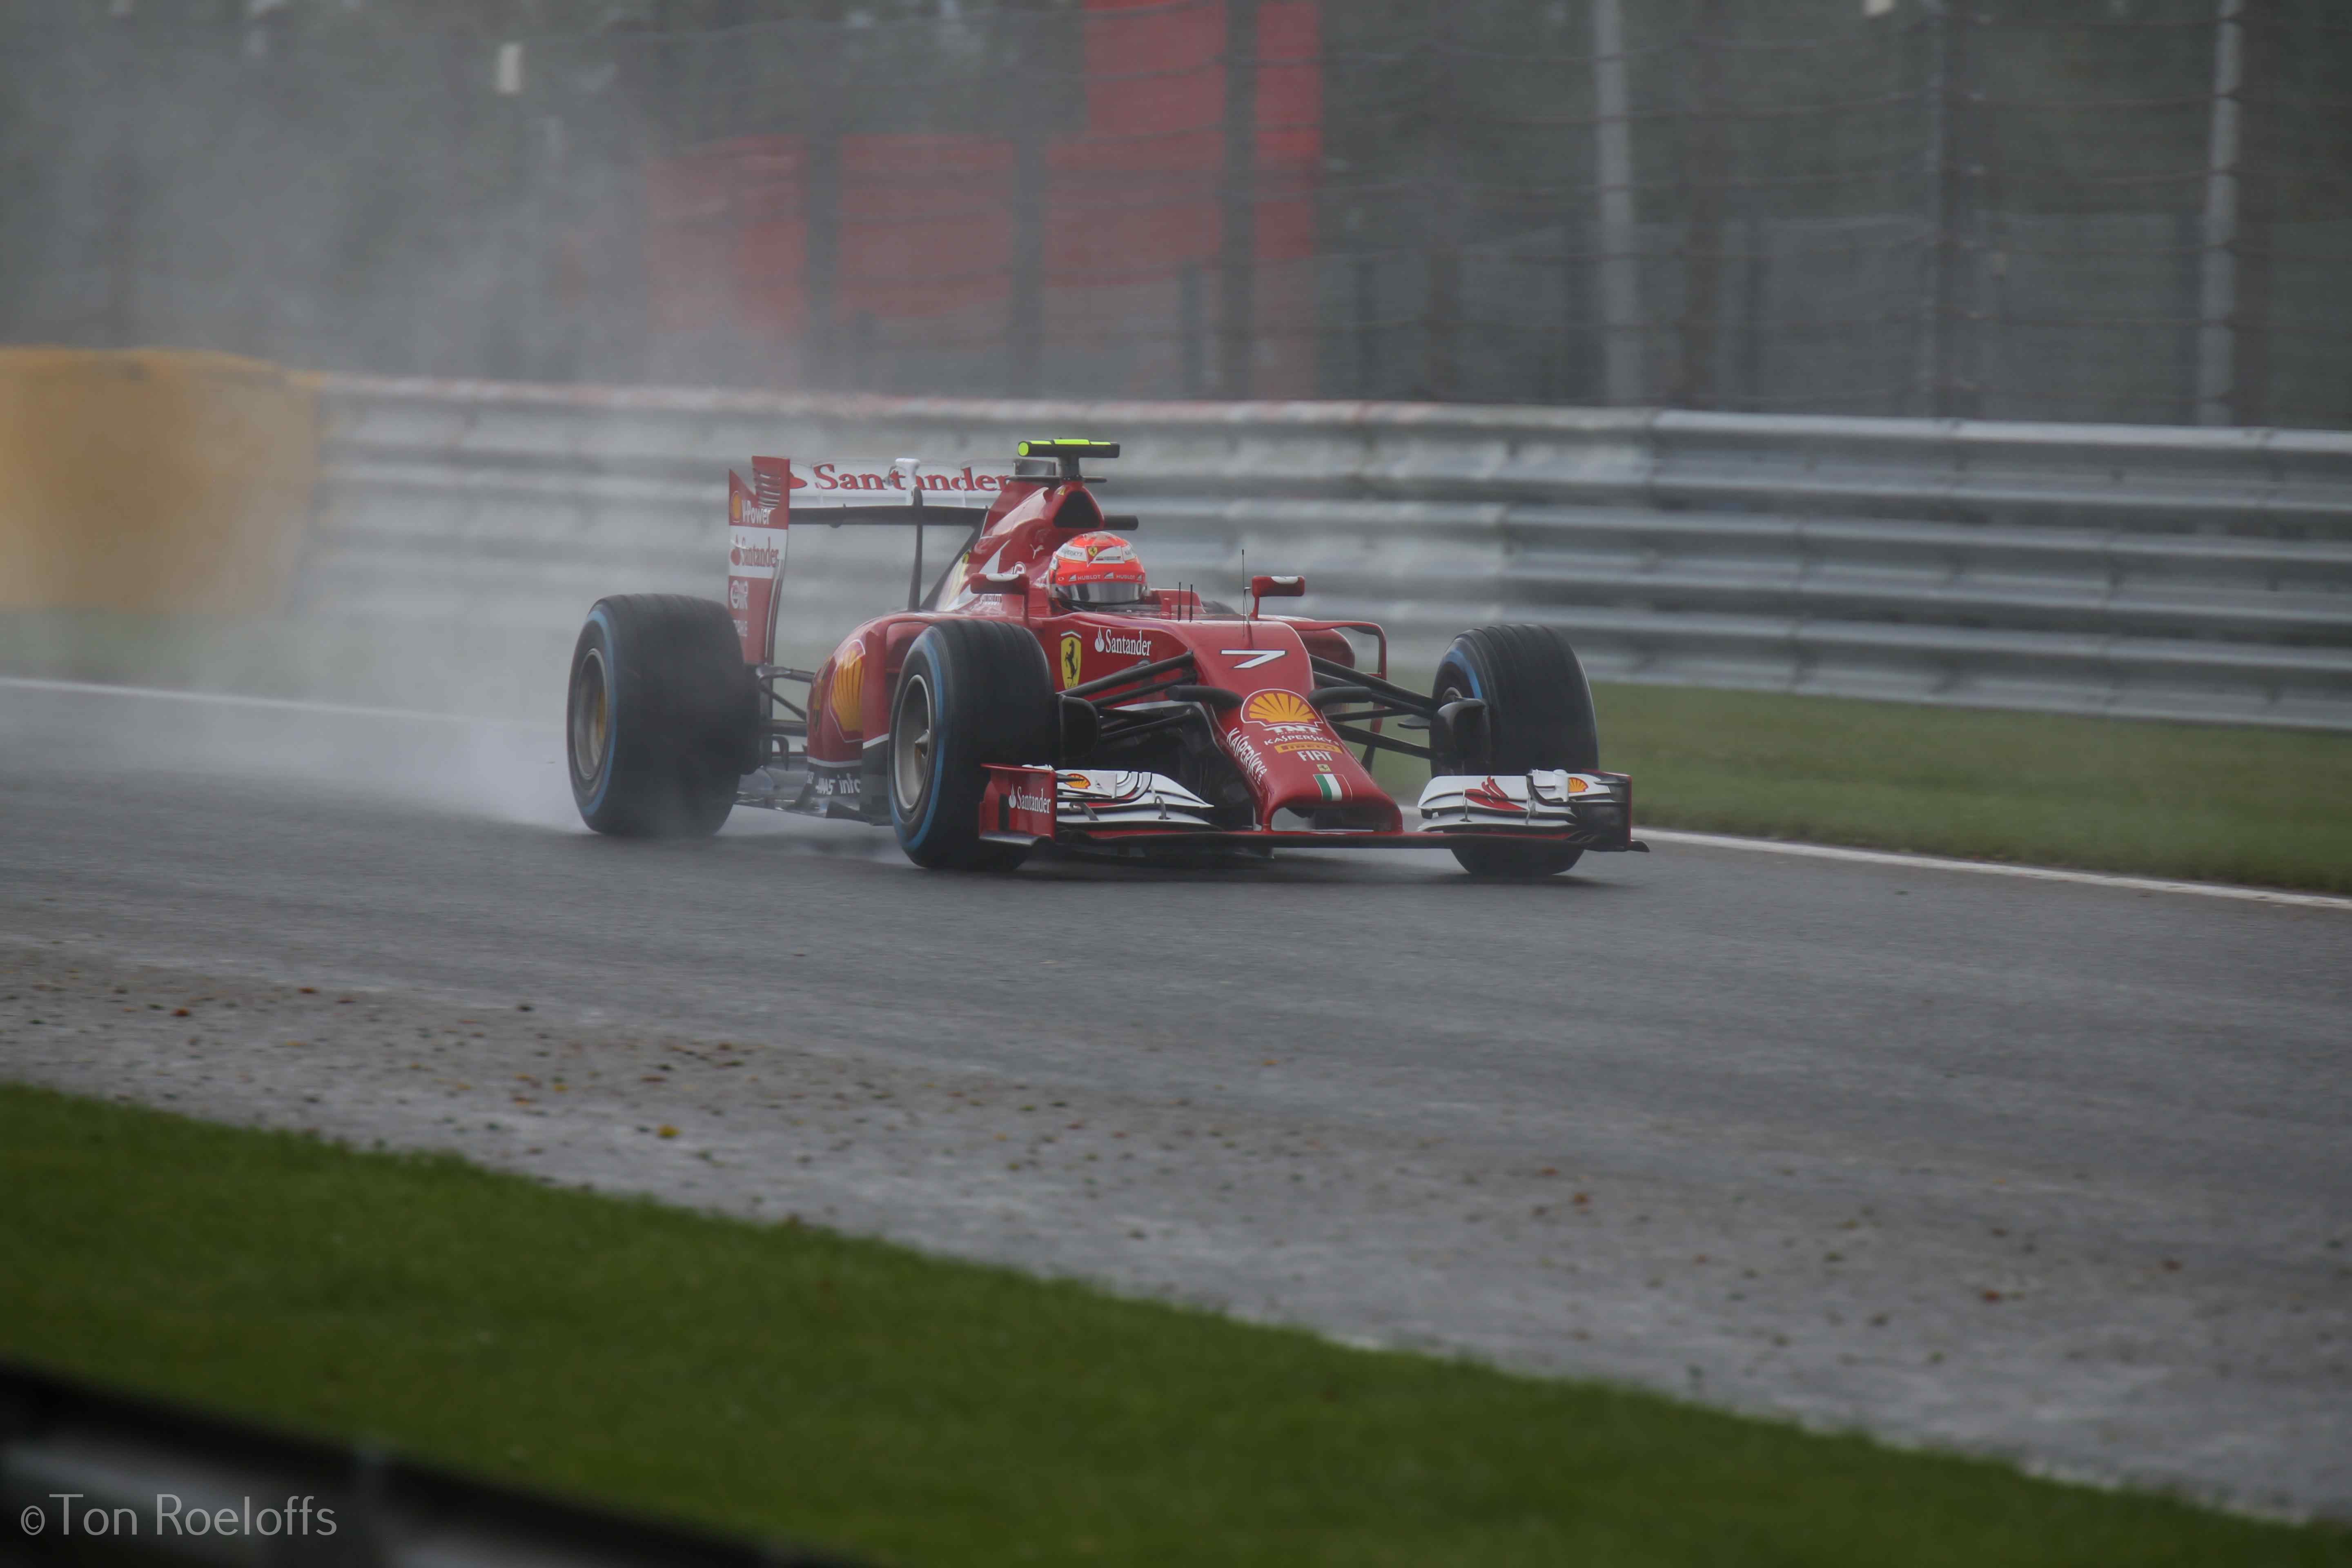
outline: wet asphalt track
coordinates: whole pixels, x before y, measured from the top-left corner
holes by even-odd
[[[1073,1273],[1386,1342],[1465,1347],[1517,1366],[1622,1377],[1734,1405],[2019,1456],[2060,1472],[2182,1486],[2247,1507],[2352,1514],[2352,913],[1676,847],[1532,887],[1474,884],[1437,857],[1303,857],[1253,871],[1181,874],[1052,863],[996,880],[922,874],[862,830],[755,817],[698,847],[608,843],[569,821],[551,732],[0,687],[0,1073],[236,1119],[460,1148],[483,1160],[757,1214],[798,1213],[939,1248]],[[245,1001],[188,1037],[136,998],[196,989]],[[295,985],[360,994],[340,1013]],[[570,1062],[560,1100],[538,1080]]]

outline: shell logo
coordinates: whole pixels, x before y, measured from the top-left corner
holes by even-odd
[[[1254,694],[1247,700],[1243,710],[1243,718],[1259,723],[1312,725],[1319,723],[1320,716],[1306,700],[1295,692],[1285,689],[1265,689]]]
[[[846,737],[861,734],[863,679],[866,647],[861,642],[836,658],[829,695],[829,706],[842,733]]]

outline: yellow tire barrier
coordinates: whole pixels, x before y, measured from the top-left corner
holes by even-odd
[[[216,353],[152,350],[106,353],[55,348],[0,348],[0,607],[78,608],[248,614],[276,607],[291,579],[308,521],[317,448],[313,393],[304,379],[272,364]]]

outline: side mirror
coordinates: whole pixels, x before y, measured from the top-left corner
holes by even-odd
[[[1004,574],[976,574],[968,578],[967,586],[974,595],[1020,595],[1025,591],[1028,580],[1024,574],[1017,572]]]
[[[1252,600],[1251,614],[1254,617],[1258,612],[1258,602],[1267,597],[1301,597],[1306,592],[1305,578],[1299,575],[1276,575],[1259,574],[1252,577],[1249,584]]]

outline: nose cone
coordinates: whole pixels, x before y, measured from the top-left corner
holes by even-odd
[[[1286,686],[1261,686],[1220,719],[1226,745],[1255,795],[1260,825],[1269,825],[1280,810],[1332,814],[1351,829],[1401,832],[1402,819],[1398,807],[1361,765],[1301,690]],[[1303,651],[1297,662],[1303,676],[1307,666]]]

